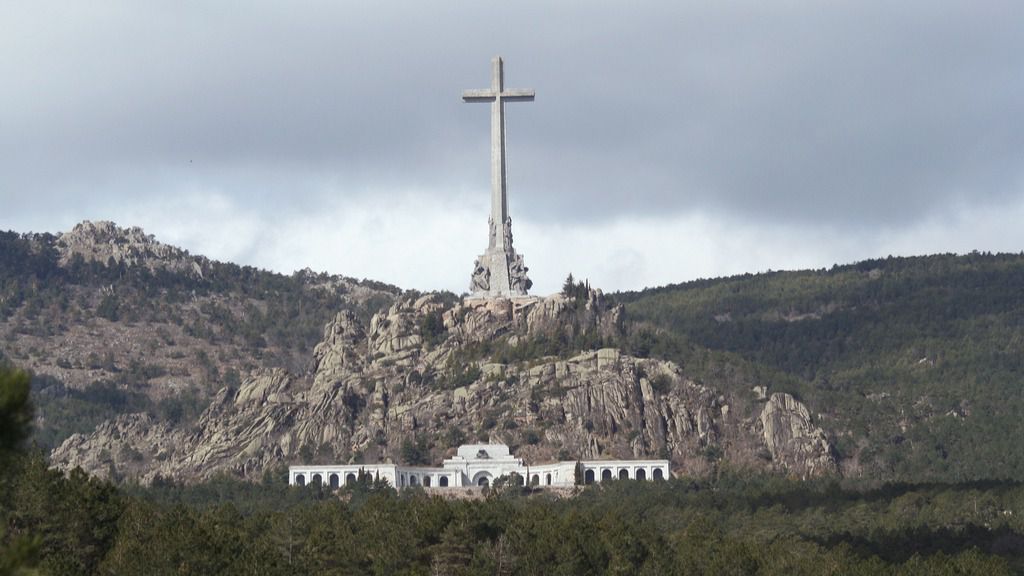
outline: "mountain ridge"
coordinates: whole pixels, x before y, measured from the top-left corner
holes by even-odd
[[[901,371],[888,387],[831,390],[838,378],[870,356],[857,348],[864,326],[886,322],[878,313],[895,300],[914,310],[917,288],[934,297],[945,280],[953,282],[949,301],[961,302],[960,292],[989,302],[982,321],[969,310],[960,314],[986,344],[997,327],[1014,351],[1020,336],[1020,302],[1003,285],[1019,281],[1024,259],[1016,255],[937,256],[867,261],[830,270],[744,275],[607,296],[579,282],[520,311],[471,306],[452,293],[419,294],[376,283],[303,271],[287,276],[219,263],[161,244],[139,230],[85,222],[71,232],[74,243],[53,235],[1,234],[0,354],[37,372],[40,438],[54,449],[54,461],[114,478],[151,480],[163,476],[190,480],[221,470],[252,478],[269,468],[300,460],[353,459],[436,460],[461,439],[500,439],[520,448],[528,458],[670,455],[677,471],[701,476],[723,466],[806,475],[841,473],[849,477],[919,478],[1016,476],[1018,454],[1008,446],[1008,463],[967,474],[962,448],[934,423],[957,418],[978,438],[979,406],[993,403],[984,390],[968,390],[947,378],[936,381],[950,394],[908,395],[923,385]],[[957,314],[936,301],[930,317],[899,317],[898,331],[912,344],[945,352],[948,342],[931,333],[928,322]],[[963,462],[956,468],[919,455],[919,446],[930,438]],[[950,359],[924,350],[915,369],[950,366]],[[159,447],[176,445],[202,457],[182,459]],[[993,373],[1002,389],[1017,383],[1012,371]],[[236,430],[261,430],[269,425],[276,433],[249,435],[247,447]],[[836,340],[845,322],[855,327],[856,340]],[[291,419],[322,422],[322,429],[303,428]],[[872,362],[891,370],[881,351]],[[576,402],[575,411],[550,411]]]

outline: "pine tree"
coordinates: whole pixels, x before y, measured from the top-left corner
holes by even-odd
[[[32,408],[29,400],[30,384],[30,377],[26,372],[6,367],[0,366],[0,460],[20,449],[23,443],[29,436],[32,419]]]
[[[30,377],[26,372],[0,365],[0,512],[12,509],[8,498],[13,498],[12,477],[11,473],[16,468],[13,464],[30,433],[33,415],[30,400]],[[0,514],[0,574],[14,574],[29,575],[38,573],[32,569],[37,564],[40,542],[38,537],[23,535],[12,538],[5,538],[4,528],[10,522],[5,512]]]
[[[440,541],[434,548],[431,564],[431,576],[456,576],[467,573],[473,554],[470,544],[472,540],[470,532],[462,521],[457,521],[449,524],[442,533]]]
[[[571,298],[574,296],[575,288],[576,287],[575,280],[572,274],[573,273],[569,273],[563,285],[562,291],[562,295]]]

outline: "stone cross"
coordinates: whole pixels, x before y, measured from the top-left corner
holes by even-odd
[[[465,102],[491,102],[491,215],[492,227],[503,226],[508,219],[506,171],[505,136],[504,105],[506,101],[534,101],[535,90],[513,89],[505,89],[503,79],[503,61],[499,55],[492,59],[492,77],[490,89],[465,90],[462,97]],[[505,234],[495,231],[490,238],[489,247],[505,248]]]
[[[521,255],[516,254],[512,245],[511,220],[508,213],[506,182],[505,132],[504,107],[506,101],[533,101],[535,94],[533,90],[504,89],[502,59],[496,56],[492,61],[492,80],[490,89],[465,90],[462,97],[465,102],[491,102],[491,208],[488,249],[475,263],[470,285],[474,298],[508,298],[525,295],[532,285]]]

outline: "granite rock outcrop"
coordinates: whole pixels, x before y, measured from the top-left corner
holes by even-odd
[[[75,226],[71,231],[59,234],[55,246],[60,255],[60,263],[65,266],[78,257],[87,262],[98,262],[104,265],[111,263],[128,267],[143,267],[151,271],[162,270],[202,278],[205,258],[190,256],[188,252],[179,248],[158,242],[153,235],[146,234],[140,227],[121,228],[109,221],[83,221]]]
[[[789,394],[775,392],[767,401],[759,418],[765,444],[775,463],[783,468],[804,477],[833,473],[837,472],[837,464],[833,449],[822,429],[812,423],[811,415],[807,407]]]
[[[341,312],[325,326],[322,341],[315,347],[312,372],[295,376],[279,369],[255,371],[238,386],[221,389],[196,423],[187,429],[173,429],[139,414],[119,417],[88,435],[76,435],[52,452],[53,461],[63,467],[81,466],[93,474],[138,478],[145,483],[158,476],[190,480],[225,472],[255,479],[269,469],[293,463],[404,461],[415,455],[435,462],[463,441],[502,442],[515,447],[517,454],[533,462],[580,458],[669,457],[678,471],[700,474],[714,458],[767,447],[774,465],[804,476],[835,471],[822,454],[830,454],[826,438],[810,421],[806,408],[787,395],[773,395],[759,418],[747,422],[730,413],[730,399],[706,384],[695,381],[673,362],[631,356],[609,346],[560,355],[545,355],[536,343],[589,335],[593,341],[606,342],[622,335],[622,311],[593,289],[583,299],[563,297],[454,301],[436,294],[404,298],[364,323],[350,312]]]

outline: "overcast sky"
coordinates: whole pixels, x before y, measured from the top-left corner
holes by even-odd
[[[491,56],[504,56],[506,87],[536,89],[536,102],[507,105],[509,201],[516,241],[540,293],[555,292],[569,271],[607,290],[633,289],[741,272],[818,267],[889,255],[1024,250],[1024,1],[688,2],[502,2],[28,2],[0,0],[0,230],[60,232],[87,218],[141,226],[159,239],[211,257],[286,272],[304,268],[392,282],[406,288],[466,290],[474,258],[486,248],[489,189],[489,106],[461,103],[462,89],[489,87]]]

